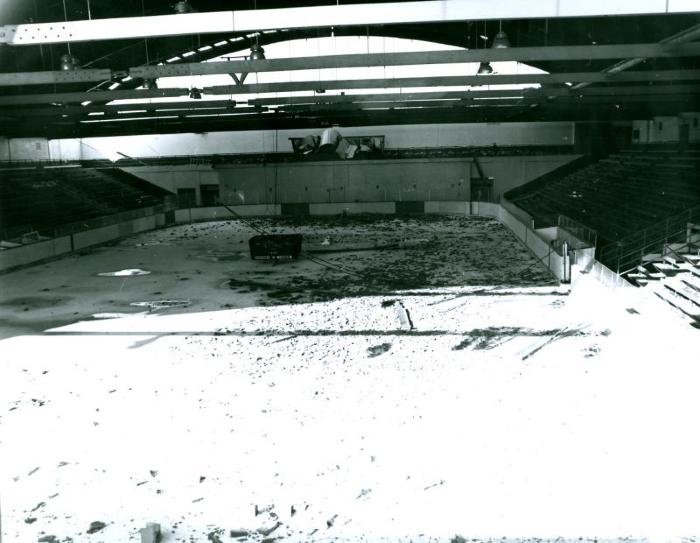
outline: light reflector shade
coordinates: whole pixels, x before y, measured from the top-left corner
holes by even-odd
[[[60,57],[60,70],[74,70],[79,68],[79,61],[77,57],[69,53],[66,53]]]
[[[260,46],[260,45],[256,44],[251,47],[251,51],[250,58],[252,60],[260,60],[265,59],[264,49]]]
[[[506,48],[510,47],[510,43],[506,33],[500,30],[496,35],[492,44],[492,48]]]

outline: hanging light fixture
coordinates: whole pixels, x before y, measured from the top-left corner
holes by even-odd
[[[250,56],[250,60],[262,60],[266,58],[264,53],[264,49],[256,42],[257,43],[253,45],[250,50],[251,51]]]
[[[202,97],[201,90],[194,87],[190,89],[189,97],[192,99],[198,99],[198,100],[202,99]]]
[[[175,3],[172,7],[176,14],[181,14],[190,13],[194,11],[191,5],[188,0],[180,0]]]
[[[60,69],[66,71],[75,70],[79,68],[79,61],[77,57],[72,54],[71,50],[70,43],[66,43],[67,49],[67,53],[62,55],[60,58]],[[64,15],[64,19],[67,23],[67,13],[66,4],[65,0],[62,0],[63,9]]]
[[[479,65],[476,75],[485,75],[493,73],[493,69],[488,61],[482,61]],[[484,41],[484,48],[488,47],[486,43],[488,39],[486,32],[486,21],[484,21],[484,34],[480,36]]]
[[[158,88],[156,79],[144,79],[144,87],[148,90],[154,90]]]
[[[481,62],[477,71],[477,75],[485,75],[493,73],[493,69],[490,64],[489,62]]]
[[[79,59],[74,55],[69,52],[65,54],[60,57],[60,70],[74,70],[79,68]]]
[[[502,21],[499,21],[499,31],[496,35],[494,39],[492,44],[492,48],[506,48],[510,47],[510,43],[507,35],[502,29]]]

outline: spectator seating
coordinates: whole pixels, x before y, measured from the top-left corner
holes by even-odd
[[[507,198],[533,216],[537,222],[545,222],[559,214],[566,215],[598,231],[599,242],[610,243],[620,238],[643,229],[650,225],[700,203],[700,149],[681,150],[664,147],[652,150],[645,148],[631,148],[599,160],[545,184],[536,181],[504,194]]]
[[[34,168],[10,169],[0,172],[0,238],[8,240],[34,230],[50,237],[57,226],[93,218],[156,205],[163,202],[163,197],[169,193],[119,169],[113,168],[92,169],[76,167],[72,168]]]

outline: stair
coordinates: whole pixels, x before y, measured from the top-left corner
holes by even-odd
[[[672,250],[671,254],[667,254],[663,256],[656,255],[655,259],[647,260],[629,272],[622,275],[630,282],[637,286],[648,290],[690,319],[693,327],[700,328],[700,256],[686,251],[694,247],[690,244],[685,244]]]

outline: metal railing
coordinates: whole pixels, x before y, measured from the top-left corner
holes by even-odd
[[[557,226],[567,231],[579,239],[587,243],[591,247],[596,247],[597,245],[598,234],[596,230],[589,227],[565,215],[559,214],[557,218]]]
[[[688,223],[700,222],[700,206],[695,206],[683,212],[660,221],[643,230],[619,239],[614,243],[601,247],[597,255],[598,260],[619,273],[624,273],[633,269],[642,262],[645,256],[656,252],[660,253],[666,244],[681,242],[686,242]]]

